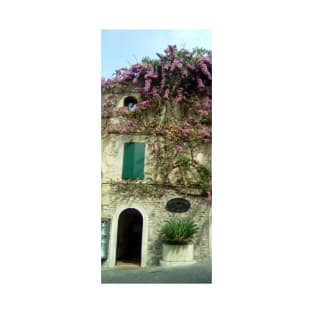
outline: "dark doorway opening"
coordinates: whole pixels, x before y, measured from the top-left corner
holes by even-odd
[[[143,219],[141,213],[135,209],[127,209],[121,213],[119,217],[118,226],[117,250],[116,255],[116,261],[117,265],[135,265],[140,266],[141,260],[142,229],[143,223]]]

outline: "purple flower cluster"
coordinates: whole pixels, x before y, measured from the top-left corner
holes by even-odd
[[[158,78],[158,74],[156,72],[155,73],[153,69],[150,69],[144,76],[145,79],[152,78]]]
[[[170,44],[164,51],[166,54],[172,53],[176,51],[177,51],[177,49],[176,45],[171,46]]]
[[[184,148],[180,145],[177,145],[176,147],[176,151],[179,153],[183,153],[184,152]]]
[[[118,125],[111,123],[109,123],[106,129],[108,133],[112,133],[113,132],[118,131]]]
[[[129,114],[129,111],[127,107],[121,107],[123,108],[119,108],[118,111],[117,109],[118,113],[123,115],[124,114]]]
[[[145,100],[141,102],[140,105],[141,108],[145,108],[149,107],[150,103],[148,100]]]
[[[207,199],[206,197],[207,201],[211,201],[212,199],[212,194],[211,190],[208,190],[207,193]]]
[[[211,112],[211,101],[207,99],[201,102],[199,101],[195,102],[194,106],[196,110],[196,111],[201,117],[205,118],[209,116]]]
[[[131,84],[139,91],[144,98],[154,97],[160,95],[164,103],[171,98],[182,105],[191,95],[198,96],[211,95],[211,53],[203,49],[197,50],[195,56],[190,58],[191,54],[187,49],[182,49],[178,51],[176,45],[169,45],[164,51],[166,55],[157,54],[159,59],[153,61],[145,60],[140,64],[135,64],[128,68],[121,68],[116,71],[114,79],[110,81],[102,80],[102,90],[109,84],[121,86]]]
[[[209,72],[207,67],[205,63],[201,63],[200,68],[203,74],[206,76],[210,79],[212,78],[211,75],[211,73]]]
[[[205,129],[201,129],[200,131],[199,129],[199,134],[204,138],[209,138],[210,137],[210,133]]]
[[[205,88],[205,87],[201,78],[197,78],[197,85],[198,89],[200,89]]]
[[[170,70],[172,73],[176,68],[181,69],[183,68],[183,60],[174,58],[174,59],[171,65]]]
[[[151,81],[153,80],[149,79],[147,79],[146,78],[145,83],[144,91],[147,92],[149,91],[151,86]]]
[[[211,132],[210,134],[209,130],[205,129],[200,129],[199,131],[199,135],[201,136],[204,143],[209,143],[211,138]]]
[[[159,126],[155,128],[155,132],[158,134],[162,133],[161,132],[161,128]]]
[[[137,126],[137,122],[132,120],[128,120],[122,125],[121,130],[122,133],[127,133],[130,129],[138,127]]]
[[[152,96],[155,97],[159,95],[159,91],[157,89],[153,89],[151,93]]]
[[[165,90],[165,92],[163,98],[164,100],[168,100],[169,98],[170,92],[168,88]]]
[[[191,132],[191,128],[188,123],[186,123],[181,126],[177,127],[175,131],[176,136],[180,137],[187,138],[190,136]]]

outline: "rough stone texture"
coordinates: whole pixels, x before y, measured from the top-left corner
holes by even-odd
[[[181,197],[181,194],[176,193],[169,189],[163,197],[147,197],[143,194],[134,196],[129,194],[120,194],[116,186],[106,186],[102,189],[103,193],[102,198],[104,204],[102,210],[102,218],[112,218],[116,210],[121,204],[125,204],[125,208],[136,208],[131,204],[140,202],[141,207],[145,209],[148,219],[148,258],[147,265],[157,265],[162,257],[162,244],[159,237],[160,231],[165,221],[173,217],[186,218],[192,218],[199,228],[199,232],[195,235],[194,242],[194,256],[195,260],[200,260],[207,259],[211,254],[210,240],[209,236],[210,218],[210,207],[205,199],[194,197],[186,197],[186,199],[190,201],[191,205],[190,209],[186,212],[180,213],[173,213],[166,210],[166,204],[171,198]],[[109,199],[109,201],[105,201],[105,199]]]

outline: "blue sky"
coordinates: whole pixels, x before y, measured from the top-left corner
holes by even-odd
[[[208,30],[102,30],[101,35],[101,48],[102,68],[101,77],[110,78],[116,69],[129,66],[137,62],[137,59],[139,63],[143,57],[148,56],[152,58],[157,58],[156,53],[158,52],[163,53],[163,51],[169,44],[173,45],[174,43],[179,48],[191,49],[197,46],[211,50],[211,32]]]

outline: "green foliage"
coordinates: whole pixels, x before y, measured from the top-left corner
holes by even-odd
[[[120,182],[115,182],[111,181],[111,185],[115,185],[117,193],[129,193],[135,195],[140,198],[140,197],[144,196],[145,198],[146,196],[153,197],[160,197],[164,195],[165,193],[165,189],[155,184],[144,183],[142,180],[133,179],[129,179],[127,180],[123,180]]]
[[[174,244],[181,245],[187,244],[192,241],[193,237],[198,230],[198,228],[191,219],[183,219],[181,220],[177,219],[173,219],[168,221],[167,222],[162,228],[161,231],[161,240],[166,243],[170,244]]]
[[[199,174],[202,179],[207,180],[211,178],[211,174],[209,170],[209,169],[202,165],[198,165],[198,166],[197,170]]]
[[[150,66],[156,70],[160,65],[160,60],[156,59],[152,59],[149,57],[145,57],[142,59],[142,63]]]
[[[190,160],[186,155],[182,154],[180,154],[177,158],[177,160],[176,158],[178,164],[184,167],[188,167]]]

